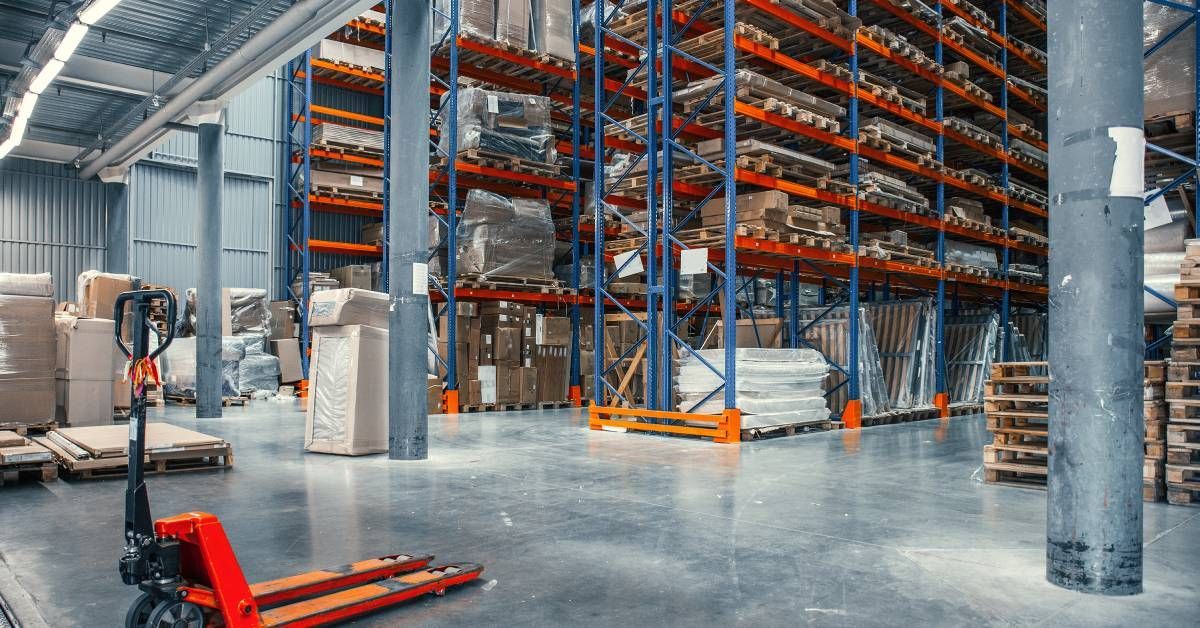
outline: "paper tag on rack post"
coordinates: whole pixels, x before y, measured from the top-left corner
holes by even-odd
[[[428,295],[428,265],[425,263],[414,263],[412,267],[412,293],[415,295]]]
[[[614,258],[614,264],[619,269],[617,277],[622,278],[641,273],[644,269],[642,262],[637,250],[633,250],[618,254]]]
[[[1144,230],[1148,230],[1171,223],[1172,220],[1167,202],[1164,195],[1160,195],[1151,202],[1145,205],[1144,212]],[[1160,190],[1156,188],[1145,193],[1146,198],[1158,193]]]
[[[495,114],[499,114],[499,108],[498,97],[492,93],[487,96],[487,109],[488,113]]]
[[[708,248],[694,248],[692,249],[685,249],[681,251],[680,259],[679,274],[686,275],[705,274],[708,269]]]

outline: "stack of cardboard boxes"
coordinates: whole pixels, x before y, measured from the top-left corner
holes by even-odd
[[[121,293],[133,290],[136,282],[139,286],[141,282],[130,275],[103,273],[92,269],[79,274],[76,285],[77,291],[76,298],[77,316],[81,319],[100,319],[108,321],[109,334],[107,354],[110,358],[110,370],[112,386],[112,408],[119,411],[130,409],[131,391],[124,379],[124,372],[127,360],[113,344],[112,337],[114,323],[111,319],[116,299]],[[122,333],[126,341],[130,341],[129,324],[130,313],[122,324]],[[83,377],[81,368],[76,370],[72,378],[77,379]],[[91,377],[103,379],[101,374],[95,373]],[[93,331],[97,330],[99,326],[94,324]]]
[[[441,315],[438,322],[438,350],[443,362],[447,362],[451,349],[449,342],[450,324],[455,326],[456,373],[459,384],[459,403],[464,406],[496,405],[501,406],[532,406],[539,403],[566,401],[569,382],[570,344],[570,319],[565,317],[539,314],[535,307],[509,301],[479,303],[458,302],[453,317],[448,313]]]
[[[0,275],[0,396],[4,401],[0,406],[0,425],[14,424],[18,425],[47,424],[55,420],[55,333],[53,319],[54,305],[53,288],[49,274],[37,275],[19,275],[4,273]]]

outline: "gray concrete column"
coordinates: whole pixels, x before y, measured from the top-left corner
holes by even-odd
[[[197,208],[197,271],[196,408],[196,418],[218,418],[222,416],[222,317],[229,315],[222,312],[221,285],[223,163],[223,143],[224,127],[219,114],[214,118],[204,117],[198,127]]]
[[[384,209],[389,213],[389,290],[392,304],[389,323],[389,457],[394,460],[419,460],[428,458],[426,384],[428,352],[427,238],[429,146],[429,76],[430,6],[428,0],[392,0],[393,16],[401,16],[392,20],[392,67],[390,91],[390,206]]]
[[[128,171],[123,169],[115,171],[104,169],[99,175],[104,184],[106,203],[106,247],[104,271],[109,273],[130,274],[130,251],[128,197]]]
[[[1050,284],[1049,309],[1049,450],[1047,526],[1047,578],[1051,583],[1073,590],[1112,596],[1142,592],[1143,332],[1143,126],[1142,3],[1105,0],[1049,1],[1049,107]]]

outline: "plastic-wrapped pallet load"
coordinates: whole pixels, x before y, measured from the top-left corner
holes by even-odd
[[[15,296],[48,297],[54,297],[54,292],[52,278],[50,273],[32,274],[6,273],[0,273],[0,295]]]
[[[56,341],[53,315],[54,299],[48,296],[29,296],[29,293],[42,294],[48,292],[53,295],[53,287],[48,275],[27,275],[23,277],[7,275],[3,283],[5,288],[22,293],[17,295],[0,293],[0,399],[5,400],[0,406],[0,422],[33,423],[46,423],[54,420],[56,404],[55,385]]]
[[[226,335],[257,334],[269,334],[271,326],[271,315],[266,290],[257,288],[223,288],[221,297],[223,309],[227,306],[227,310],[222,312],[222,333]],[[197,297],[195,288],[189,288],[186,292],[184,327],[184,335],[195,335],[197,322],[196,313],[196,303]]]
[[[280,380],[280,361],[278,357],[267,352],[266,340],[265,336],[254,334],[242,336],[245,348],[244,357],[238,362],[239,384],[240,393],[251,394],[258,392],[277,392]]]
[[[544,52],[569,61],[574,61],[572,2],[568,0],[532,0],[532,9],[533,35],[530,48],[540,52]]]
[[[548,97],[492,91],[475,88],[468,88],[459,90],[457,119],[458,131],[457,151],[475,150],[492,155],[509,156],[535,162],[552,163],[556,160],[555,142],[550,119],[550,101]],[[442,153],[449,152],[449,134],[442,133],[440,138]]]
[[[742,411],[742,427],[762,427],[822,421],[828,419],[830,412],[823,394],[823,384],[828,371],[828,363],[820,353],[811,349],[735,349],[736,406]],[[723,395],[717,394],[705,400],[712,392],[722,385],[723,377],[703,362],[723,370],[724,350],[698,350],[699,358],[689,353],[679,360],[676,384],[680,412],[719,414],[724,408]]]
[[[184,337],[175,339],[161,355],[159,361],[164,390],[167,395],[195,398],[196,389],[196,337]],[[222,396],[235,397],[240,395],[240,363],[246,355],[245,342],[242,338],[227,336],[222,338]]]
[[[347,455],[363,455],[388,451],[388,397],[379,391],[387,391],[388,330],[361,325],[319,327],[314,331],[310,372],[310,398],[306,415],[305,450],[313,452]]]
[[[945,261],[950,263],[986,269],[992,272],[998,272],[999,266],[995,248],[946,239],[945,244]]]
[[[314,327],[356,325],[366,325],[387,330],[390,305],[390,296],[385,293],[349,288],[318,292],[310,298],[310,309],[309,326]]]
[[[844,369],[849,365],[849,333],[848,308],[842,305],[826,313],[827,308],[802,308],[799,313],[800,324],[806,328],[804,338],[825,355],[828,360]],[[864,416],[873,416],[885,413],[891,409],[889,393],[886,386],[877,343],[867,313],[860,308],[859,325],[859,346],[858,350],[859,366],[860,397]],[[841,410],[848,398],[848,386],[844,384],[846,376],[842,370],[834,369],[829,372],[825,389],[829,394],[831,407]]]
[[[512,199],[482,190],[474,189],[469,192],[457,230],[457,250],[458,270],[462,275],[496,276],[538,279],[549,279],[553,277],[552,269],[555,239],[555,234],[548,203],[539,199]]]
[[[496,0],[459,0],[459,32],[464,35],[490,39],[496,39]],[[443,40],[449,26],[449,17],[451,9],[450,0],[434,0],[433,5],[434,10],[431,32],[431,46],[446,45]]]

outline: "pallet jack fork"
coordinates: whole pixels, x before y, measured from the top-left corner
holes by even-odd
[[[130,414],[129,469],[125,509],[125,549],[118,566],[124,583],[138,586],[143,592],[127,612],[125,628],[294,627],[320,626],[350,619],[429,593],[442,595],[447,589],[477,579],[484,569],[477,564],[458,564],[430,567],[433,556],[388,555],[326,570],[319,570],[256,584],[248,584],[218,517],[204,512],[189,512],[151,522],[143,465],[145,452],[145,383],[156,376],[152,361],[173,341],[174,333],[171,327],[159,346],[150,353],[147,327],[151,301],[166,301],[169,321],[176,319],[176,303],[172,294],[164,290],[124,292],[116,300],[113,319],[122,322],[126,303],[133,303],[133,347],[124,344],[117,324],[116,345],[131,361],[132,406]]]

